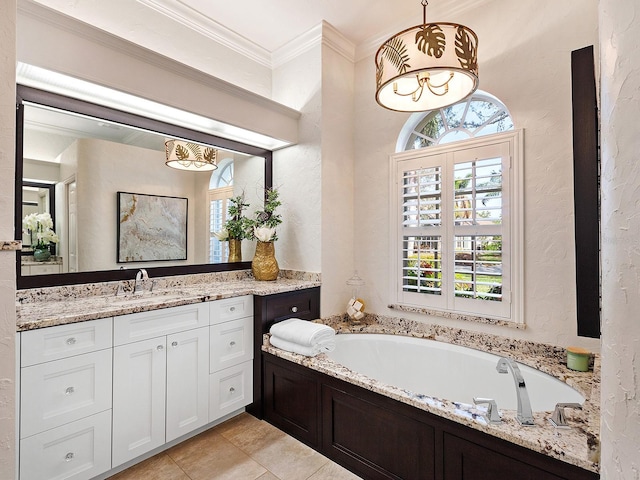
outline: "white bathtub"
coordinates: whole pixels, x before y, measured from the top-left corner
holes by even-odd
[[[517,404],[515,383],[511,373],[499,374],[496,369],[499,356],[465,347],[424,339],[394,335],[370,334],[338,334],[336,338],[336,350],[327,354],[332,360],[356,372],[386,384],[413,392],[451,401],[472,404],[475,397],[495,398],[499,409],[517,410]],[[525,380],[533,412],[552,411],[556,403],[573,402],[582,404],[585,399],[579,392],[554,377],[519,363],[519,367]]]

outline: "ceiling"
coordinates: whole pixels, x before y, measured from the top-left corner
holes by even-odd
[[[140,36],[152,37],[160,51],[171,47],[162,43],[171,42],[172,36],[167,31],[180,31],[175,29],[189,28],[204,36],[215,39],[232,48],[236,47],[246,50],[247,46],[265,54],[271,54],[291,41],[325,21],[337,29],[354,47],[359,48],[377,44],[399,31],[422,22],[422,9],[421,0],[240,0],[233,2],[226,0],[111,0],[107,3],[94,0],[32,0],[53,9],[135,42],[140,40]],[[427,19],[434,21],[456,21],[455,16],[470,8],[491,0],[432,0],[427,9]],[[165,16],[161,22],[157,15]]]

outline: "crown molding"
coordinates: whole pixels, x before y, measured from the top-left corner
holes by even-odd
[[[356,46],[331,24],[323,20],[322,25],[322,37],[323,45],[328,46],[351,62],[355,62]]]
[[[272,64],[270,52],[257,44],[227,28],[213,19],[197,11],[186,5],[180,0],[136,0],[140,3],[156,11],[210,39],[236,52],[241,54],[263,66],[271,68]]]
[[[331,48],[351,62],[355,62],[355,46],[350,41],[328,22],[322,20],[322,22],[295,39],[282,46],[272,54],[272,67],[276,68],[299,56],[319,44]]]

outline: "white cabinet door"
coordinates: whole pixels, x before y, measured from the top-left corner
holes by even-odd
[[[165,443],[165,398],[166,376],[166,337],[156,338],[119,346],[114,348],[113,384],[113,447],[112,452],[113,468]]]
[[[167,369],[166,442],[171,441],[195,429],[208,423],[209,345],[209,327],[204,327],[167,336]]]
[[[27,480],[72,480],[87,480],[109,470],[111,466],[110,444],[111,436],[111,411],[107,410],[98,414],[84,418],[24,439],[20,441],[20,480]]]

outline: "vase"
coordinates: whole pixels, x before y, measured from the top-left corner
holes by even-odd
[[[47,248],[36,248],[33,252],[33,256],[35,261],[42,262],[47,261],[51,257],[51,253],[49,249]]]
[[[274,242],[266,242],[258,241],[256,247],[255,255],[252,261],[252,272],[256,280],[267,281],[276,280],[279,272],[279,269],[275,254]]]
[[[229,263],[236,262],[242,262],[241,239],[228,239],[229,246],[229,250],[228,261]]]

